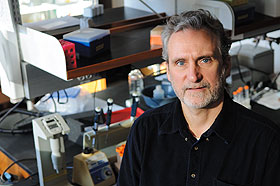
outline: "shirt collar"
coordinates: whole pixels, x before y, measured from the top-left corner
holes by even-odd
[[[212,134],[214,133],[219,137],[226,143],[229,144],[231,141],[233,137],[234,131],[233,133],[234,127],[234,125],[236,117],[236,112],[234,112],[234,107],[233,102],[227,93],[225,92],[223,107],[213,124],[203,135],[203,136],[208,137]],[[187,130],[189,130],[188,127],[187,123],[184,117],[181,106],[181,102],[178,98],[174,103],[170,105],[170,109],[171,111],[169,115],[166,119],[161,126],[159,130],[159,134],[171,134],[176,132],[182,129]]]
[[[184,117],[181,106],[181,103],[177,97],[176,101],[171,104],[169,110],[170,108],[170,112],[166,119],[160,127],[159,132],[159,134],[170,134],[175,133],[185,126],[187,129],[187,123]]]

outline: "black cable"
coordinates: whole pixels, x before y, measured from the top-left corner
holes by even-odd
[[[269,73],[265,72],[264,71],[253,68],[249,67],[249,70],[259,72],[267,76],[268,76],[268,80],[269,78]]]
[[[54,111],[56,114],[57,110],[57,107],[54,99],[52,95],[50,96],[52,97],[50,97],[54,105]]]
[[[278,78],[280,74],[280,72],[278,72],[274,79],[272,81],[271,85],[273,85],[277,82],[276,81]],[[277,87],[277,89],[278,89],[278,88]]]
[[[56,91],[57,95],[57,101],[59,104],[60,100],[60,95],[59,91]]]
[[[30,124],[30,119],[32,119],[28,116],[20,120],[13,124],[11,131],[12,130],[16,130],[19,125],[23,123],[21,122],[27,121],[25,120],[29,121]]]
[[[37,173],[39,172],[34,172],[36,173],[31,174],[26,178],[25,179],[25,180],[29,179],[34,176],[39,174]],[[36,159],[35,157],[34,159]]]
[[[3,115],[0,119],[0,124],[12,111],[13,113],[13,109],[14,111],[24,100],[23,98],[21,101],[16,104]]]
[[[4,114],[3,118],[6,115],[6,117],[9,116],[5,114],[7,114],[9,111],[9,114],[13,112],[14,113],[19,113],[31,116],[40,117],[43,115],[42,113],[38,112],[29,111],[18,108],[15,108],[15,109],[11,111],[11,109],[6,109],[0,112],[0,116]],[[27,133],[32,132],[32,129],[25,129],[23,130],[19,129],[15,129],[15,126],[23,121],[27,119],[28,118],[25,118],[15,123],[12,129],[6,129],[0,128],[0,133],[4,133],[19,134]]]
[[[52,94],[50,94],[49,97],[44,100],[40,100],[43,102],[46,102],[48,100],[52,97]]]
[[[61,102],[60,99],[60,95],[58,90],[57,92],[58,96],[57,101],[59,104],[67,104],[69,100],[68,94],[67,93],[65,89],[63,89],[66,99],[66,101],[65,102]]]
[[[246,84],[245,80],[244,79],[241,71],[239,62],[238,55],[242,47],[241,41],[238,42],[240,42],[240,46],[238,50],[236,55],[237,55],[236,61],[237,65],[237,67],[241,81],[245,84]]]
[[[53,101],[55,111],[53,112],[57,112],[57,107],[54,99],[52,94],[50,94],[49,97],[44,100],[41,101],[44,102],[45,102],[50,99]]]
[[[3,171],[1,176],[0,179],[3,181],[5,181],[3,175],[4,177],[5,172],[9,169],[15,164],[19,162],[26,161],[36,160],[36,158],[25,158],[27,159],[23,159],[17,160],[12,163]]]
[[[36,175],[38,175],[38,172],[36,172],[30,175],[28,175],[30,176],[26,178],[22,181],[25,181]],[[39,180],[37,179],[38,180],[33,180],[37,182],[29,186],[39,186]],[[17,183],[21,182],[21,180],[17,182]]]
[[[7,118],[8,114],[7,116],[6,114],[9,112],[9,114],[13,112],[14,113],[19,113],[27,115],[36,117],[40,117],[43,116],[43,113],[39,112],[36,112],[24,110],[19,108],[16,108],[11,111],[11,109],[6,109],[0,112],[0,116],[4,114],[3,118],[6,115]],[[6,129],[0,128],[0,133],[4,133],[17,134],[21,134],[28,133],[32,132],[32,129],[15,129],[13,126],[13,129]],[[21,120],[17,122],[16,122],[14,126],[23,121],[27,119],[28,118],[25,118]]]
[[[16,108],[11,112],[15,113],[19,113],[31,116],[39,117],[43,116],[43,113],[39,112],[30,111],[19,108]],[[9,111],[9,109],[6,109],[0,112],[0,116]]]
[[[29,133],[33,131],[32,129],[4,129],[0,128],[0,133],[4,133],[15,134],[22,134]]]

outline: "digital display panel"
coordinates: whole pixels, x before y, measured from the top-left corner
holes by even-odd
[[[53,119],[49,120],[47,120],[46,123],[50,123],[56,121]]]
[[[49,125],[48,128],[51,129],[59,127],[58,126],[56,123],[55,124]]]

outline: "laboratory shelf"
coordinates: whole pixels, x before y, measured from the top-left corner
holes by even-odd
[[[68,78],[70,79],[88,74],[92,74],[104,71],[125,65],[131,64],[140,61],[151,58],[160,57],[162,52],[161,48],[150,49],[149,40],[149,33],[153,26],[147,27],[147,25],[152,24],[156,25],[164,23],[166,18],[159,19],[153,18],[154,19],[144,21],[137,23],[131,24],[135,26],[131,28],[131,25],[125,25],[111,28],[112,32],[111,39],[111,52],[102,55],[85,63],[86,66],[71,70],[67,71]],[[280,17],[275,18],[257,13],[256,14],[255,20],[249,24],[245,24],[235,27],[235,35],[239,35],[239,39],[243,39],[267,33],[268,32],[280,29]],[[140,28],[138,27],[145,25],[146,27]],[[227,34],[231,35],[230,30]],[[82,59],[79,63],[83,63]],[[122,31],[126,29],[129,31]],[[90,61],[91,64],[87,63]]]
[[[117,8],[105,9],[103,14],[99,16],[93,17],[92,19],[88,19],[92,22],[94,28],[109,29],[116,28],[117,26],[120,30],[123,26],[132,25],[130,24],[140,23],[145,21],[154,19],[158,18],[158,16],[152,13],[132,8],[128,7],[119,7]],[[60,39],[62,38],[63,34],[79,29],[79,24],[74,26],[58,29],[45,31],[44,33],[46,33]],[[160,13],[161,16],[165,17],[167,15],[164,13]],[[83,16],[73,16],[77,18],[81,18]]]
[[[70,79],[78,77],[89,74],[92,74],[108,70],[130,64],[147,59],[155,58],[156,57],[160,57],[162,49],[160,47],[156,48],[151,48],[150,43],[150,30],[157,25],[152,26],[130,30],[122,32],[112,33],[111,36],[111,51],[107,52],[93,58],[81,58],[78,62],[78,68],[67,71],[67,77]]]
[[[239,39],[243,39],[252,37],[264,34],[280,29],[280,17],[272,17],[268,16],[255,12],[255,19],[251,23],[245,24],[235,27],[235,35],[240,35],[243,36]]]
[[[78,68],[69,70],[67,70],[67,78],[68,80],[91,74],[94,74],[133,63],[161,56],[161,48],[150,48],[150,30],[159,24],[164,24],[166,19],[166,13],[160,13],[161,18],[154,14],[148,12],[127,7],[118,7],[120,8],[106,9],[103,15],[95,17],[91,19],[94,28],[109,29],[111,34],[110,36],[111,42],[111,50],[94,57],[90,58],[81,57],[77,60]],[[64,34],[78,29],[78,26],[75,26],[67,28],[47,31],[46,33],[55,37],[60,40]]]
[[[111,50],[105,53],[99,55],[93,58],[82,58],[78,59],[78,68],[69,70],[66,71],[67,80],[75,79],[76,78],[105,71],[119,67],[154,58],[158,59],[161,55],[162,50],[160,47],[156,48],[151,48],[150,43],[150,30],[157,25],[165,23],[167,18],[165,14],[161,13],[164,18],[159,18],[158,16],[148,12],[126,7],[120,7],[122,8],[106,9],[104,15],[99,16],[92,19],[94,29],[95,28],[99,28],[110,29],[111,35]],[[229,36],[234,36],[232,40],[239,40],[267,33],[268,32],[280,29],[280,18],[269,17],[255,12],[255,19],[253,22],[235,27],[235,33],[232,35],[231,31],[228,31]],[[62,35],[79,28],[76,26],[72,27],[44,32],[55,37],[58,39],[62,38]]]

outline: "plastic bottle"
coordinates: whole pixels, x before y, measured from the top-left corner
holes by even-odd
[[[244,99],[243,92],[243,87],[239,87],[237,91],[238,91],[238,101],[241,105]]]
[[[135,94],[138,96],[142,95],[141,94],[142,89],[143,91],[144,86],[143,79],[143,75],[139,69],[135,69],[131,71],[128,76],[129,90],[130,95]]]
[[[244,86],[245,96],[244,102],[244,106],[249,109],[251,109],[250,100],[249,86],[245,85],[247,86]]]
[[[249,86],[247,85],[244,86],[245,95],[245,99],[250,99],[249,90]]]
[[[162,85],[156,85],[156,87],[153,91],[153,98],[156,99],[164,99],[164,91],[161,86]]]

